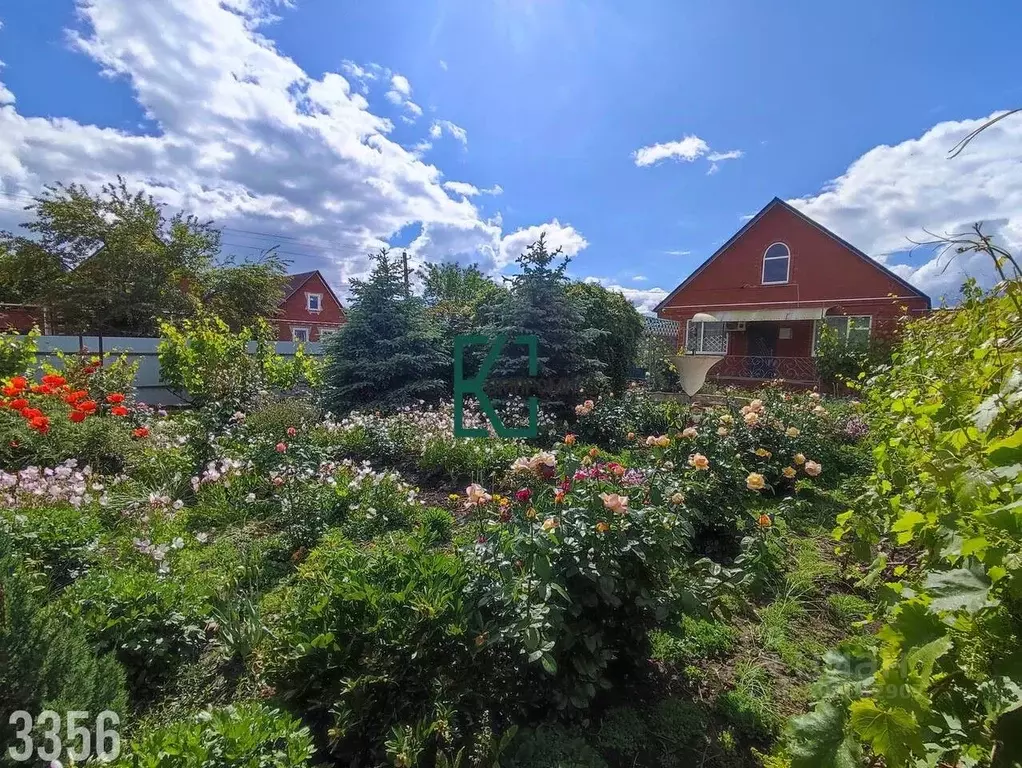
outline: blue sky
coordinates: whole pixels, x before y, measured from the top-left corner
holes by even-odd
[[[126,0],[22,0],[0,9],[0,227],[24,219],[15,211],[48,181],[73,180],[95,185],[119,172],[168,203],[222,223],[228,250],[247,257],[276,242],[298,269],[323,268],[335,284],[366,271],[365,251],[386,243],[409,247],[415,260],[456,259],[507,272],[516,253],[542,230],[574,257],[572,273],[620,288],[641,307],[649,308],[775,195],[789,201],[934,295],[951,294],[966,272],[989,281],[989,268],[976,257],[945,267],[929,250],[905,253],[909,239],[983,220],[1012,247],[1022,245],[1022,119],[1005,120],[954,161],[946,151],[990,114],[1022,104],[1014,42],[1022,35],[1022,9],[1010,2],[981,3],[963,13],[961,2],[807,3],[556,0],[299,0],[291,6],[251,0],[171,0],[157,4]]]

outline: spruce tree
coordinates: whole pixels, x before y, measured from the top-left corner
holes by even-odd
[[[509,279],[510,291],[497,309],[494,333],[505,334],[509,337],[508,345],[492,370],[493,389],[500,389],[499,379],[522,382],[513,389],[526,397],[536,395],[542,409],[560,416],[567,415],[571,407],[580,400],[583,383],[599,381],[604,366],[599,360],[586,356],[598,332],[586,327],[582,313],[567,293],[568,280],[565,273],[569,260],[559,248],[552,252],[547,249],[544,234],[516,260],[521,272]],[[519,335],[535,336],[538,341],[538,376],[528,377],[528,348],[512,342]]]
[[[355,409],[391,410],[418,400],[435,401],[448,392],[452,384],[450,374],[451,360],[442,350],[437,330],[427,321],[422,300],[406,294],[402,264],[391,259],[385,249],[376,254],[375,267],[366,281],[352,280],[353,300],[347,323],[328,341],[324,405],[336,415]]]

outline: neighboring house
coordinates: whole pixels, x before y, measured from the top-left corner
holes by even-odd
[[[0,332],[9,331],[14,331],[20,334],[27,334],[33,327],[37,327],[44,333],[50,333],[48,312],[44,306],[33,304],[22,304],[0,303]]]
[[[930,298],[872,258],[776,197],[674,290],[654,309],[659,317],[680,322],[680,345],[690,354],[724,356],[709,372],[708,377],[727,384],[778,379],[804,384],[816,384],[815,349],[820,326],[825,322],[846,338],[859,339],[896,333],[898,317],[929,311]]]
[[[321,341],[339,329],[347,320],[342,304],[318,270],[289,275],[284,297],[273,320],[278,333],[278,340],[304,342]]]

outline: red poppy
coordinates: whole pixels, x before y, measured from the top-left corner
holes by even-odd
[[[66,378],[57,374],[47,374],[42,377],[41,381],[46,385],[53,387],[58,387],[64,385],[66,382]]]
[[[84,413],[89,414],[94,413],[97,409],[97,403],[92,400],[87,400],[76,404],[76,409]]]
[[[17,398],[19,399],[12,400],[9,405],[11,409],[20,411],[28,407],[29,403],[27,399],[21,398]]]
[[[97,369],[91,366],[85,366],[87,367],[83,368],[83,373],[86,375],[91,375],[95,373]]]
[[[11,378],[10,383],[11,386],[18,390],[22,390],[27,386],[28,382],[26,378],[22,376],[16,376]]]
[[[50,427],[49,420],[46,416],[40,415],[31,419],[30,424],[30,428],[42,434],[46,434],[49,430]]]
[[[20,414],[25,418],[30,420],[43,415],[39,409],[27,407],[20,410]]]
[[[64,398],[65,402],[74,405],[88,396],[88,392],[85,390],[78,390],[68,393]]]
[[[143,426],[135,429],[132,434],[136,438],[146,438],[149,434],[149,429]]]
[[[78,410],[72,410],[69,416],[70,421],[74,423],[79,423],[85,420],[87,416],[85,412]]]
[[[37,385],[33,385],[31,388],[31,392],[38,394],[42,394],[47,395],[52,393],[52,387],[47,384],[41,384]]]
[[[4,386],[1,390],[4,396],[9,397],[14,397],[19,394],[21,390],[13,386]]]
[[[125,399],[125,395],[121,393],[111,393],[106,396],[106,402],[112,404],[118,404],[122,403]]]
[[[110,411],[111,415],[119,417],[128,416],[128,408],[119,405],[114,407]]]

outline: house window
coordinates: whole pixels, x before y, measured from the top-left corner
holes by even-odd
[[[774,243],[765,250],[763,259],[762,284],[782,284],[787,283],[789,279],[790,251],[784,243]]]
[[[322,308],[322,294],[318,293],[306,293],[307,306],[307,310],[311,312],[320,312]]]
[[[307,343],[309,340],[309,329],[305,327],[292,327],[292,340],[296,343]]]
[[[837,316],[826,318],[822,321],[816,321],[814,331],[813,354],[816,355],[819,342],[824,324],[834,330],[840,340],[844,341],[850,345],[865,347],[868,343],[871,332],[871,316]]]
[[[691,353],[700,354],[725,354],[727,350],[727,336],[723,322],[698,322],[688,321],[687,328],[686,350]]]

